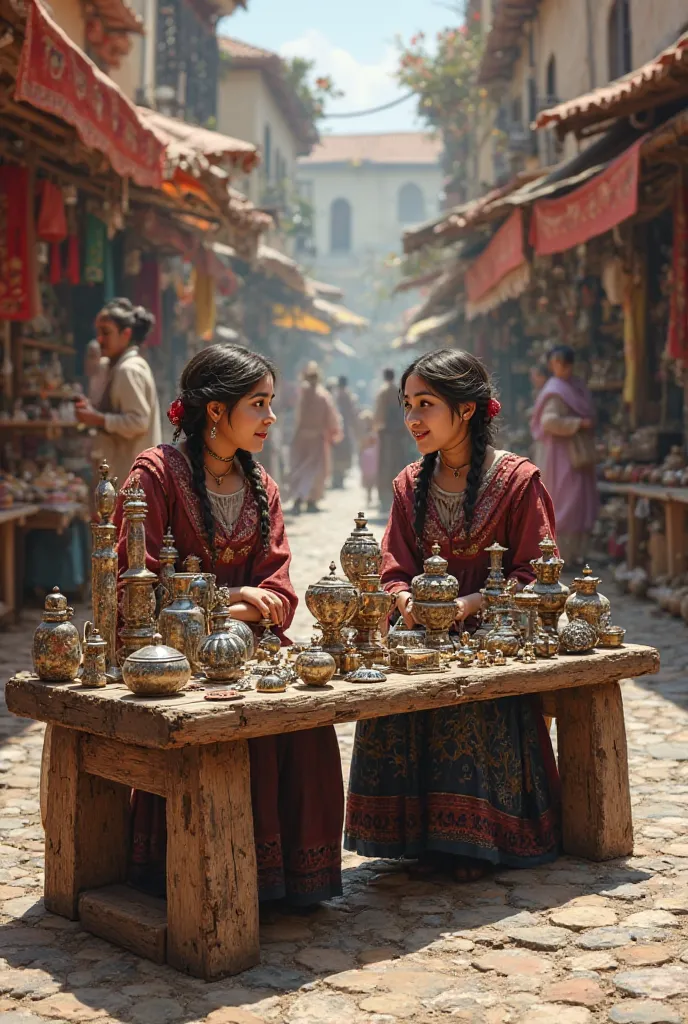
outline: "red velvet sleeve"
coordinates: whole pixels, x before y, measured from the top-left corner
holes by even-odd
[[[285,607],[285,617],[283,628],[288,628],[292,621],[298,604],[298,599],[290,579],[289,571],[291,560],[291,553],[286,533],[278,487],[268,476],[266,483],[270,509],[271,527],[269,550],[265,551],[260,547],[254,557],[249,585],[267,589],[280,597]]]
[[[410,591],[411,581],[419,572],[419,556],[417,543],[410,516],[412,506],[400,487],[396,479],[394,485],[394,495],[392,508],[381,546],[383,557],[381,571],[382,586],[389,593],[397,594],[403,591]]]
[[[506,543],[509,549],[509,576],[518,579],[523,585],[536,579],[529,561],[540,557],[539,542],[548,536],[555,539],[555,516],[552,501],[538,474],[534,474],[524,488],[519,499],[509,511],[506,526]]]

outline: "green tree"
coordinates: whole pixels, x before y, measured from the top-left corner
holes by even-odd
[[[478,85],[478,75],[484,44],[479,12],[467,0],[456,8],[456,27],[447,28],[437,33],[433,46],[423,32],[419,32],[405,45],[399,40],[400,51],[397,78],[400,83],[418,95],[418,114],[429,127],[441,133],[445,148],[445,168],[450,178],[451,190],[459,193],[461,199],[467,198],[468,183],[477,180],[475,161],[489,120],[487,91]]]
[[[328,98],[333,99],[342,97],[343,93],[337,89],[330,76],[313,76],[315,62],[301,57],[295,57],[284,61],[285,78],[298,97],[309,119],[315,124],[323,117],[325,103]]]

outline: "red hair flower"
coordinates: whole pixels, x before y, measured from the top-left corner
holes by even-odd
[[[490,420],[496,417],[501,411],[501,404],[498,400],[494,398],[490,398],[487,405],[487,416]]]
[[[170,405],[167,411],[167,415],[170,422],[175,428],[180,428],[185,412],[184,405],[181,398],[177,397]]]

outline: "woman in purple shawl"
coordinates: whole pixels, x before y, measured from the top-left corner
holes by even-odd
[[[570,347],[561,345],[551,350],[547,359],[552,375],[538,395],[531,418],[531,432],[540,452],[542,480],[553,500],[556,515],[558,544],[563,558],[570,564],[581,564],[585,559],[589,536],[596,519],[599,505],[596,480],[594,440],[592,430],[595,412],[591,396],[584,382],[573,375],[574,353]]]

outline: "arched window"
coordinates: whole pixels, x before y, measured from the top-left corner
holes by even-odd
[[[419,186],[414,183],[407,183],[400,188],[398,194],[398,221],[402,224],[408,224],[419,223],[425,219],[425,204],[423,194]]]
[[[551,55],[547,65],[546,82],[546,101],[550,106],[557,102],[557,87],[556,64],[556,59],[554,55]]]
[[[609,73],[610,79],[616,79],[628,73],[632,68],[632,42],[630,0],[614,0],[610,10],[608,21],[608,51]]]
[[[351,248],[351,225],[352,217],[350,204],[346,199],[338,198],[332,202],[330,210],[330,248],[333,253],[349,252]]]

